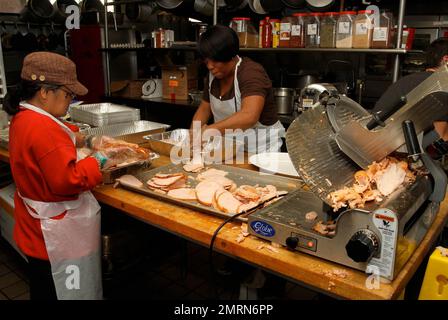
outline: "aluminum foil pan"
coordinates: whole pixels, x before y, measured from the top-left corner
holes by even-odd
[[[90,128],[82,132],[88,135],[104,135],[114,137],[148,131],[151,131],[161,129],[168,129],[171,125],[154,122],[143,120],[138,121],[134,121],[127,123],[123,123],[110,125],[101,127]]]
[[[70,114],[73,121],[78,122],[86,123],[93,126],[102,126],[111,124],[122,123],[140,120],[140,110],[120,105],[109,103],[100,103],[96,104],[88,104],[75,106],[70,108]]]

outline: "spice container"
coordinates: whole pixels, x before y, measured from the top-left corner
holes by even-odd
[[[282,18],[280,25],[280,32],[279,47],[290,47],[291,27],[294,18],[289,16],[287,17]]]
[[[408,50],[412,49],[413,42],[415,33],[415,28],[408,28],[405,24],[404,26],[402,36],[402,41],[401,48],[404,49]]]
[[[389,12],[383,11],[379,17],[379,21],[375,22],[375,26],[373,31],[372,42],[372,48],[392,48],[392,39],[393,19],[393,15]]]
[[[236,17],[231,20],[230,27],[238,34],[240,47],[245,48],[254,48],[258,47],[258,34],[256,30],[252,24],[250,18],[244,17]]]
[[[358,12],[358,14],[355,19],[353,29],[353,39],[352,48],[370,48],[372,39],[373,31],[373,20],[374,16],[373,14],[373,10],[363,10]]]
[[[338,13],[334,12],[325,13],[321,20],[320,25],[320,48],[335,48],[336,44],[336,29]]]
[[[269,17],[264,18],[266,19],[260,21],[259,28],[259,48],[270,48],[272,45],[272,28]]]
[[[345,12],[340,12],[339,17],[337,22],[336,39],[336,48],[352,48],[353,33],[352,29],[356,15],[356,11],[343,11]]]
[[[270,19],[270,21],[272,28],[272,48],[277,48],[279,45],[279,40],[280,26],[281,20],[279,19]]]
[[[323,15],[320,13],[310,13],[305,19],[304,27],[305,37],[305,47],[319,47],[320,41],[320,17]]]
[[[305,18],[309,15],[306,13],[297,13],[293,14],[293,21],[291,27],[291,32],[290,47],[297,48],[302,48],[305,46],[304,35],[304,28]]]

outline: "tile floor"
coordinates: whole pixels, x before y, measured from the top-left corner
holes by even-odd
[[[239,299],[239,283],[243,278],[243,274],[248,275],[252,269],[247,266],[215,253],[214,258],[214,263],[218,268],[231,261],[230,265],[240,276],[226,276],[216,275],[214,281],[214,289],[210,285],[210,270],[207,249],[195,244],[180,239],[172,235],[158,231],[157,238],[159,242],[163,244],[138,261],[134,266],[114,271],[103,278],[104,294],[106,299],[144,299],[167,300],[176,299],[185,300],[218,299]],[[27,266],[23,258],[0,236],[0,300],[29,300],[29,288],[26,270]],[[267,288],[260,292],[260,299],[318,299],[322,297],[316,293],[271,275],[267,279]],[[187,251],[188,255],[183,255],[180,247]],[[183,258],[187,256],[187,261]]]

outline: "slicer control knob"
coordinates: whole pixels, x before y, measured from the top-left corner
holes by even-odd
[[[351,238],[347,244],[345,248],[349,257],[356,262],[367,262],[373,255],[377,251],[379,246],[379,242],[377,237],[374,232],[367,229],[363,229],[355,233]]]
[[[287,247],[291,249],[295,249],[298,245],[299,243],[299,238],[291,236],[286,239],[286,243]]]

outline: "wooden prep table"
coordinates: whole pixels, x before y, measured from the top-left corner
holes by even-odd
[[[241,222],[228,223],[219,233],[214,246],[215,250],[255,265],[307,287],[337,297],[349,299],[397,299],[425,257],[429,252],[448,220],[448,197],[446,197],[432,226],[414,253],[392,283],[381,283],[378,289],[368,289],[366,285],[367,275],[362,272],[303,253],[290,251],[284,248],[275,248],[273,252],[266,247],[271,243],[250,235],[244,241],[240,243],[236,241],[241,231]],[[105,185],[94,189],[93,193],[99,202],[112,206],[139,220],[184,238],[201,244],[208,247],[213,233],[223,220],[217,217],[161,201],[133,192],[120,188],[115,189],[110,185]],[[152,168],[169,164],[169,158],[162,156],[153,162]],[[9,154],[7,150],[0,148],[0,160],[9,161]],[[251,165],[238,165],[248,169],[257,169]],[[341,277],[336,274],[340,270],[344,270],[345,277]]]

